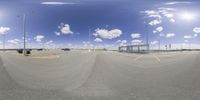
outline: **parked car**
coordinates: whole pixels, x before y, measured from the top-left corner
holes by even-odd
[[[68,48],[64,48],[61,50],[66,51],[70,51],[70,49]]]
[[[21,54],[23,53],[23,49],[17,49],[17,51],[20,55]]]
[[[24,53],[24,49],[17,49],[17,51],[19,54],[23,54]],[[26,49],[25,52],[26,50],[26,54],[31,54],[32,49]]]
[[[37,51],[43,51],[42,47],[41,49],[37,49]]]

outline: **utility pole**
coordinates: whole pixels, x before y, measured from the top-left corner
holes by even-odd
[[[171,50],[171,42],[169,45],[169,50]]]
[[[90,39],[91,29],[89,27],[89,34],[88,39],[89,43],[89,47],[88,51],[90,52],[91,50],[90,45],[90,41],[91,37]]]
[[[191,51],[192,50],[191,46],[191,42],[189,42],[189,50]]]
[[[25,57],[26,55],[26,14],[24,14],[23,17],[23,36],[24,44],[23,53]]]
[[[146,33],[146,38],[147,50],[148,54],[149,52],[149,47],[150,49],[149,44],[149,37],[148,24],[145,23]]]
[[[158,46],[159,51],[159,53],[161,48],[160,47],[160,39],[158,40],[159,44],[159,48]]]
[[[3,50],[5,53],[5,34],[3,34]]]

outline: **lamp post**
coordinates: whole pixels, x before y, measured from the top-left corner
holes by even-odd
[[[24,41],[23,45],[24,43],[23,49],[23,53],[25,57],[26,55],[26,14],[24,14],[23,17],[23,43]]]
[[[149,37],[148,24],[145,22],[146,35],[146,41],[147,49],[147,53],[149,53],[149,47],[150,49],[149,44]]]
[[[5,34],[3,34],[3,50],[5,53]]]
[[[6,37],[7,32],[11,29],[7,27],[0,27],[0,34],[2,35],[3,39],[3,44],[2,42],[3,50],[5,53],[5,49]]]
[[[89,32],[88,30],[89,35],[88,35],[89,47],[88,52],[92,51],[91,50],[91,49],[90,46],[91,48],[90,41],[91,37],[90,39],[91,30],[89,26]]]
[[[158,45],[159,53],[160,51],[161,47],[160,49],[161,45],[160,47],[161,42],[160,44],[160,39],[159,37],[158,43],[159,47]]]

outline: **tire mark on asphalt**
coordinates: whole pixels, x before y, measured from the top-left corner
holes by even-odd
[[[73,89],[75,90],[69,92],[72,96],[85,97],[105,97],[110,96],[114,93],[112,91],[104,82],[103,75],[102,77],[103,72],[102,67],[104,66],[99,66],[100,56],[101,55],[97,55],[95,59],[95,62],[93,67],[90,73],[90,74],[86,80],[81,86],[76,89]],[[100,62],[100,64],[101,63],[103,62]]]

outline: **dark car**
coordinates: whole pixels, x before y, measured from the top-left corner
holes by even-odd
[[[23,49],[17,49],[16,51],[20,54],[22,54],[23,53]]]
[[[66,51],[70,51],[70,49],[68,48],[64,48],[61,50]]]
[[[24,50],[25,49],[17,49],[17,51],[19,54],[23,54]],[[26,50],[26,54],[31,54],[32,49],[26,49],[25,52]]]
[[[37,51],[43,51],[43,49],[37,49]]]

